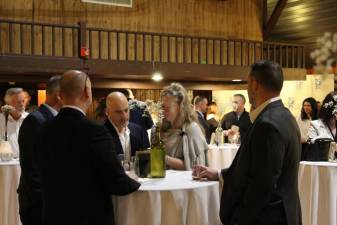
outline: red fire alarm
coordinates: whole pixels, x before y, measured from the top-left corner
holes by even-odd
[[[82,46],[80,49],[80,57],[87,58],[89,56],[90,52],[89,48],[85,46]]]

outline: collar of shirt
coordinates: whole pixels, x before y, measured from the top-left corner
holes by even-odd
[[[278,95],[277,97],[276,97],[269,99],[263,103],[254,110],[251,112],[250,113],[250,119],[253,124],[254,122],[259,115],[264,109],[267,105],[271,103],[281,99]]]
[[[197,110],[195,111],[198,113],[203,117],[201,118],[204,118],[204,114],[201,112]]]
[[[53,116],[56,116],[58,113],[54,108],[45,103],[43,105],[51,112]]]
[[[117,127],[118,126],[114,126],[116,125],[109,119],[109,121],[113,126],[119,136],[124,135],[129,135],[130,134],[130,130],[129,129],[127,125],[124,131],[120,132],[119,131]]]
[[[22,111],[21,117],[17,120],[15,120],[9,113],[8,120],[9,121],[14,122],[18,122],[22,121],[26,118],[29,113],[28,113],[24,111],[23,113]]]
[[[79,111],[83,114],[86,115],[86,113],[80,108],[76,106],[72,105],[63,105],[62,108],[71,108]]]

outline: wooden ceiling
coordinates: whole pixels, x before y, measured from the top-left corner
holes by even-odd
[[[304,44],[307,46],[307,55],[309,55],[310,51],[316,47],[316,39],[321,36],[326,32],[337,32],[337,0],[288,0],[286,5],[281,14],[275,26],[272,30],[268,40],[277,41],[290,42]],[[267,0],[268,12],[268,18],[271,14],[276,4],[280,0]]]

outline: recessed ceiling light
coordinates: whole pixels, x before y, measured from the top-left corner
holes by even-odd
[[[161,81],[163,79],[163,75],[159,72],[155,72],[152,76],[152,80],[156,81],[157,82]]]

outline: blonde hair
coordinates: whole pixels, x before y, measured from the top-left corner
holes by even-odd
[[[189,124],[193,122],[198,122],[195,111],[194,111],[190,100],[185,89],[181,84],[177,83],[172,83],[168,86],[164,87],[164,88],[161,93],[161,97],[165,96],[172,97],[174,98],[176,102],[180,107],[180,111],[178,115],[178,122],[179,126],[183,126],[184,123]],[[163,118],[162,130],[165,131],[171,128],[171,124]]]

